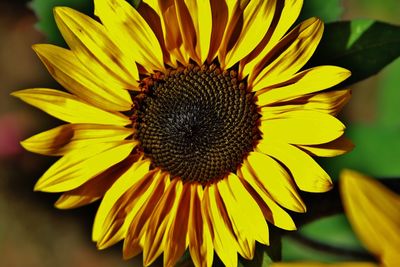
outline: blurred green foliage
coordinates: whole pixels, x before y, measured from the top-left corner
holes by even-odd
[[[303,21],[311,17],[318,17],[326,23],[339,20],[343,12],[343,7],[340,0],[323,0],[325,1],[317,0],[305,0],[298,22]]]
[[[363,256],[367,254],[367,251],[363,248],[361,243],[355,235],[347,219],[344,214],[340,214],[332,216],[326,217],[305,225],[298,230],[295,234],[286,236],[282,239],[283,248],[282,252],[284,261],[289,261],[294,260],[298,261],[303,260],[325,262],[331,262],[357,260],[357,256]]]

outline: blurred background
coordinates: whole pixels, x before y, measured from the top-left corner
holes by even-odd
[[[25,88],[40,87],[58,88],[32,50],[31,44],[46,42],[45,37],[35,29],[36,17],[27,5],[27,1],[0,1],[0,267],[62,267],[66,266],[87,267],[106,267],[141,266],[137,260],[123,262],[121,255],[121,245],[102,251],[97,251],[95,244],[91,242],[91,228],[97,204],[75,210],[61,211],[54,208],[53,204],[58,195],[33,192],[34,183],[55,159],[24,152],[18,142],[32,135],[61,124],[60,122],[41,112],[9,96],[11,92]],[[352,156],[346,156],[336,159],[328,167],[334,177],[341,166],[351,167],[375,176],[399,176],[399,167],[395,162],[400,160],[400,153],[396,153],[396,147],[400,151],[399,131],[400,127],[400,60],[399,59],[383,70],[380,74],[353,86],[353,97],[350,103],[341,114],[347,125],[351,125],[348,135],[355,136],[359,143]],[[342,0],[343,10],[342,19],[370,18],[400,25],[400,0]]]

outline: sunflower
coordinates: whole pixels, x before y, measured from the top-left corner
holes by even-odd
[[[235,1],[231,0],[170,0],[164,1],[144,0],[137,10],[122,0],[95,0],[95,19],[66,7],[54,8],[55,20],[70,50],[47,44],[34,45],[34,49],[50,73],[68,92],[43,88],[28,89],[16,92],[13,95],[59,119],[69,123],[34,136],[21,143],[27,150],[41,154],[62,157],[49,168],[37,182],[35,190],[47,192],[63,193],[55,205],[62,209],[74,208],[102,199],[95,218],[92,237],[100,250],[123,240],[123,258],[130,258],[143,252],[144,265],[149,265],[163,253],[165,266],[173,266],[188,247],[195,266],[212,266],[214,251],[226,266],[237,266],[237,253],[248,260],[254,256],[255,242],[269,245],[268,222],[287,230],[295,230],[296,226],[286,210],[305,213],[306,207],[297,191],[324,192],[331,188],[331,180],[325,171],[313,160],[313,156],[331,157],[347,152],[353,145],[343,137],[344,126],[335,116],[351,96],[349,90],[326,90],[349,77],[350,71],[336,66],[321,66],[303,69],[319,43],[323,32],[323,24],[318,18],[311,18],[289,31],[298,16],[302,6],[302,0]]]

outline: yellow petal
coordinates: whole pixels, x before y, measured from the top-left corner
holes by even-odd
[[[307,154],[298,148],[278,140],[264,139],[258,145],[256,149],[275,158],[284,164],[288,168],[300,190],[308,192],[326,192],[332,188],[332,182],[328,174]]]
[[[133,134],[133,129],[117,126],[108,125],[86,124],[65,124],[44,132],[40,133],[21,142],[21,145],[27,150],[36,153],[45,155],[60,156],[65,154],[69,151],[80,149],[86,146],[100,143],[123,140]]]
[[[327,92],[310,94],[285,102],[280,105],[266,106],[261,107],[261,112],[264,117],[271,118],[277,116],[281,114],[289,111],[304,110],[311,110],[329,114],[335,116],[337,115],[346,103],[350,100],[351,92],[350,90],[336,90]]]
[[[215,58],[219,49],[225,30],[228,20],[228,7],[226,1],[214,0],[210,0],[210,4],[212,16],[212,28],[210,42],[209,50],[209,54],[207,60],[210,64]]]
[[[145,241],[143,249],[143,265],[148,266],[166,249],[166,245],[167,237],[166,233],[170,230],[172,222],[176,219],[179,200],[181,198],[182,190],[182,182],[179,178],[175,178],[170,184],[155,208],[149,219],[147,230],[145,234]]]
[[[329,114],[335,116],[342,110],[343,106],[347,104],[351,97],[351,90],[336,90],[334,91],[326,92],[314,94],[307,100],[307,104],[304,105],[304,109],[310,109]]]
[[[246,165],[242,165],[242,167],[238,171],[238,175],[242,182],[246,187],[249,192],[251,192],[252,196],[258,200],[257,194],[260,198],[261,196],[261,201],[257,201],[264,214],[264,217],[270,222],[276,226],[283,229],[288,230],[296,230],[296,227],[292,219],[288,213],[276,203],[261,183],[254,178],[251,172],[253,170],[247,168]]]
[[[106,222],[106,219],[109,213],[120,197],[134,184],[147,173],[149,172],[149,161],[139,160],[137,162],[133,163],[125,173],[116,181],[106,193],[97,211],[93,226],[92,239],[94,241],[98,241],[100,237],[103,230],[103,226]]]
[[[131,122],[128,117],[116,112],[108,112],[81,101],[76,96],[63,92],[51,89],[41,88],[36,88],[32,89],[28,89],[22,90],[12,93],[12,95],[19,98],[25,102],[36,107],[53,116],[61,120],[72,123],[106,124],[113,125],[124,126],[130,124]]]
[[[213,244],[216,252],[219,257],[224,264],[229,267],[237,267],[238,258],[237,253],[238,248],[237,243],[233,234],[233,230],[222,200],[219,194],[215,184],[211,185],[208,185],[205,189],[203,197],[202,208],[206,218],[208,221],[207,223],[212,234],[213,238]]]
[[[179,26],[184,48],[185,48],[186,53],[200,65],[201,63],[200,59],[196,53],[196,32],[194,24],[192,20],[191,15],[192,10],[189,11],[189,6],[192,8],[196,6],[190,4],[190,2],[188,6],[184,3],[189,1],[181,0],[174,0],[176,10],[178,25]],[[197,0],[188,0],[193,2]]]
[[[190,206],[191,194],[191,184],[185,183],[183,186],[182,193],[180,199],[176,199],[175,201],[178,202],[177,213],[176,217],[171,221],[171,225],[168,232],[165,233],[166,237],[166,241],[164,255],[164,266],[174,266],[184,253],[187,247],[187,242],[189,219]]]
[[[100,199],[101,197],[102,196],[82,195],[76,195],[67,193],[63,193],[58,199],[55,204],[54,204],[56,208],[61,209],[69,209],[78,208],[92,203]]]
[[[111,82],[105,83],[89,71],[76,57],[72,51],[52,45],[44,44],[40,44],[38,45],[34,45],[33,48],[50,73],[64,88],[85,101],[103,109],[114,111],[125,111],[131,109],[132,101],[130,96],[126,89],[122,89],[118,84],[110,85]]]
[[[201,203],[203,196],[203,190],[201,185],[192,184],[191,189],[190,211],[189,220],[189,229],[188,233],[189,245],[189,249],[191,257],[195,266],[200,267],[211,267],[213,262],[214,250],[212,242],[211,234],[209,228],[207,219],[206,219],[201,207],[202,203]]]
[[[244,10],[243,15],[243,21],[242,30],[239,36],[237,41],[232,48],[226,55],[225,60],[221,62],[221,66],[226,69],[231,67],[253,51],[264,37],[268,30],[274,16],[276,4],[276,0],[267,0],[263,1],[252,1],[248,4]]]
[[[95,13],[101,20],[108,32],[123,51],[127,55],[143,66],[147,71],[152,73],[156,70],[164,71],[163,57],[163,53],[158,40],[151,28],[135,8],[133,8],[126,0],[95,0]]]
[[[296,75],[284,83],[276,85],[272,88],[268,88],[264,90],[257,92],[258,100],[258,105],[263,106],[273,104],[277,102],[289,101],[303,96],[307,94],[313,93],[327,89],[340,83],[345,80],[351,75],[350,71],[340,67],[332,66],[318,66],[301,72]],[[257,88],[253,88],[253,90],[257,90]]]
[[[159,173],[159,169],[156,169],[149,171],[149,164],[143,169],[139,169],[139,166],[136,170],[130,171],[127,174],[130,180],[134,180],[135,184],[133,185],[120,196],[114,200],[114,204],[110,211],[105,210],[101,211],[107,214],[104,222],[101,225],[101,231],[97,241],[97,245],[98,249],[104,249],[109,247],[120,241],[125,237],[129,226],[137,212],[147,201],[148,197],[157,185],[157,177]],[[144,175],[139,171],[144,170],[145,174]],[[118,181],[125,178],[123,175]],[[133,171],[135,175],[132,174]]]
[[[135,146],[138,143],[131,141],[115,141],[117,142],[112,142],[88,146],[79,150],[75,150],[68,153],[52,165],[42,176],[35,185],[35,191],[52,192],[60,192],[72,190],[78,187],[95,176],[126,158]]]
[[[256,65],[262,61],[262,60],[270,51],[281,39],[283,36],[293,24],[299,16],[301,9],[303,5],[303,0],[284,0],[282,8],[279,1],[278,3],[274,20],[277,20],[275,27],[270,27],[267,34],[264,39],[252,53],[249,59],[246,59],[240,62],[240,67],[241,77],[245,77],[253,72]],[[271,36],[269,33],[271,31]]]
[[[182,36],[186,36],[186,34],[191,34],[184,38],[184,42],[189,44],[188,45],[192,47],[190,49],[195,51],[195,60],[197,60],[199,65],[200,65],[207,59],[210,45],[212,26],[212,17],[210,0],[179,0],[176,1],[180,24]],[[185,29],[189,25],[193,25],[193,29]],[[186,37],[191,37],[188,41]],[[190,17],[192,21],[188,21]],[[185,17],[181,16],[184,15]]]
[[[377,181],[354,171],[346,170],[340,174],[340,190],[346,214],[352,226],[358,237],[366,248],[373,254],[380,258],[384,266],[396,266],[400,260],[400,255],[397,250],[400,246],[400,196],[385,187]]]
[[[129,167],[136,161],[134,157],[128,157],[128,158],[113,166],[103,172],[95,177],[91,179],[77,188],[62,194],[55,204],[58,209],[70,209],[75,208],[92,203],[93,202],[104,196],[106,192],[119,177],[126,172]]]
[[[123,255],[124,259],[128,259],[133,257],[137,255],[142,252],[143,245],[145,241],[144,237],[149,225],[149,219],[155,208],[162,197],[166,189],[169,185],[170,179],[169,175],[164,174],[166,173],[161,172],[158,176],[154,178],[155,187],[148,190],[148,196],[147,194],[141,197],[144,204],[139,210],[135,210],[130,213],[134,214],[134,215],[126,234],[123,246]],[[153,242],[151,240],[147,242]]]
[[[305,21],[295,28],[276,45],[254,69],[249,78],[249,85],[255,92],[271,85],[279,83],[288,80],[306,64],[314,52],[322,36],[323,30],[323,23],[318,19],[312,18]]]
[[[165,43],[163,32],[163,27],[161,23],[160,13],[156,10],[159,10],[158,5],[158,1],[154,1],[152,0],[148,1],[142,0],[140,5],[138,6],[137,10],[146,22],[150,27],[157,39],[162,50],[164,66],[168,65],[176,67],[178,65],[172,64],[171,60],[170,55],[166,48]]]
[[[96,76],[102,78],[104,82],[112,81],[112,84],[117,83],[126,88],[136,88],[139,77],[137,67],[133,59],[129,54],[125,54],[109,37],[105,29],[101,24],[89,17],[79,12],[67,7],[55,7],[54,12],[55,20],[59,29],[65,40],[80,61]]]
[[[252,246],[250,256],[252,259],[254,251],[254,239],[264,244],[269,244],[269,238],[268,226],[258,205],[254,199],[245,188],[243,184],[235,174],[230,173],[230,175],[222,180],[217,184],[218,190],[224,202],[229,216],[236,234],[239,241],[242,239],[249,239],[250,243]]]
[[[287,172],[279,163],[270,157],[264,154],[256,152],[251,152],[244,163],[246,167],[250,172],[253,178],[248,181],[254,187],[256,187],[255,183],[259,186],[264,188],[272,197],[277,203],[286,208],[298,212],[305,212],[306,208],[298,193],[297,194],[296,186],[292,180],[291,176]]]
[[[137,162],[133,163],[127,171],[120,177],[114,183],[104,196],[97,211],[93,226],[92,239],[97,242],[99,248],[102,249],[106,247],[107,238],[111,238],[107,234],[114,221],[122,218],[117,217],[119,210],[124,211],[125,206],[132,206],[129,200],[131,200],[129,192],[133,185],[140,182],[144,177],[148,178],[146,182],[149,184],[152,180],[154,173],[149,173],[152,175],[148,175],[149,171],[150,162],[146,160],[138,160]],[[114,234],[120,239],[122,239],[122,232]],[[126,226],[131,222],[120,222]],[[130,208],[126,207],[125,212],[129,212]],[[123,214],[122,219],[124,220],[127,214]]]
[[[143,1],[150,5],[154,10],[159,15],[164,37],[165,45],[166,49],[170,55],[171,64],[173,64],[173,66],[177,66],[177,61],[179,61],[186,66],[189,62],[190,56],[183,43],[183,39],[179,25],[178,15],[175,1],[173,0],[156,1],[152,0]]]
[[[226,55],[228,52],[237,41],[239,36],[242,29],[240,22],[244,11],[250,0],[238,0],[240,1],[232,0],[225,0],[226,6],[218,5],[212,3],[212,8],[213,6],[221,8],[221,15],[226,15],[226,17],[217,20],[225,23],[220,26],[216,26],[218,30],[224,30],[222,39],[219,45],[218,50],[218,59],[224,69]],[[217,12],[216,16],[218,16],[218,10],[214,10]]]
[[[316,145],[299,145],[300,148],[306,151],[315,156],[324,157],[334,157],[340,155],[342,155],[350,151],[354,148],[354,145],[350,140],[343,136],[342,136],[337,139],[328,143],[324,144]]]
[[[233,192],[230,192],[231,189],[227,183],[227,177],[218,183],[218,190],[224,203],[228,217],[229,217],[236,239],[238,246],[238,251],[241,256],[246,259],[252,259],[254,255],[255,245],[255,239],[252,233],[249,228],[252,227],[251,222],[249,225],[248,215],[240,214],[239,207],[236,206],[240,200],[237,200],[232,196]],[[268,237],[268,231],[265,237],[269,238]],[[260,214],[262,212],[259,210]],[[263,216],[262,218],[265,222]],[[236,197],[239,198],[239,196]]]
[[[201,63],[204,63],[208,56],[210,47],[212,27],[212,18],[211,5],[209,0],[197,0],[197,8],[195,9],[188,5],[194,1],[186,1],[188,8],[192,11],[191,14],[194,24],[196,32],[197,39],[196,50],[198,56],[200,57]],[[193,10],[198,10],[196,14]]]
[[[284,141],[291,144],[311,145],[327,143],[338,138],[343,135],[345,127],[338,119],[330,115],[312,111],[293,111],[283,114],[278,118],[269,119],[262,117],[262,121],[260,127],[261,130],[265,139],[275,139]]]

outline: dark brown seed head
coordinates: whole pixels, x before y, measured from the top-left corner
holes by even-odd
[[[247,92],[245,84],[239,82],[235,71],[222,71],[217,67],[213,65],[198,67],[190,66],[186,68],[170,71],[165,75],[146,82],[146,97],[141,100],[134,126],[137,130],[136,138],[141,142],[141,146],[146,156],[152,160],[154,166],[158,167],[170,173],[172,177],[179,177],[184,181],[195,181],[205,184],[215,181],[236,170],[246,156],[253,148],[254,143],[258,138],[257,122],[259,117],[252,93]]]

